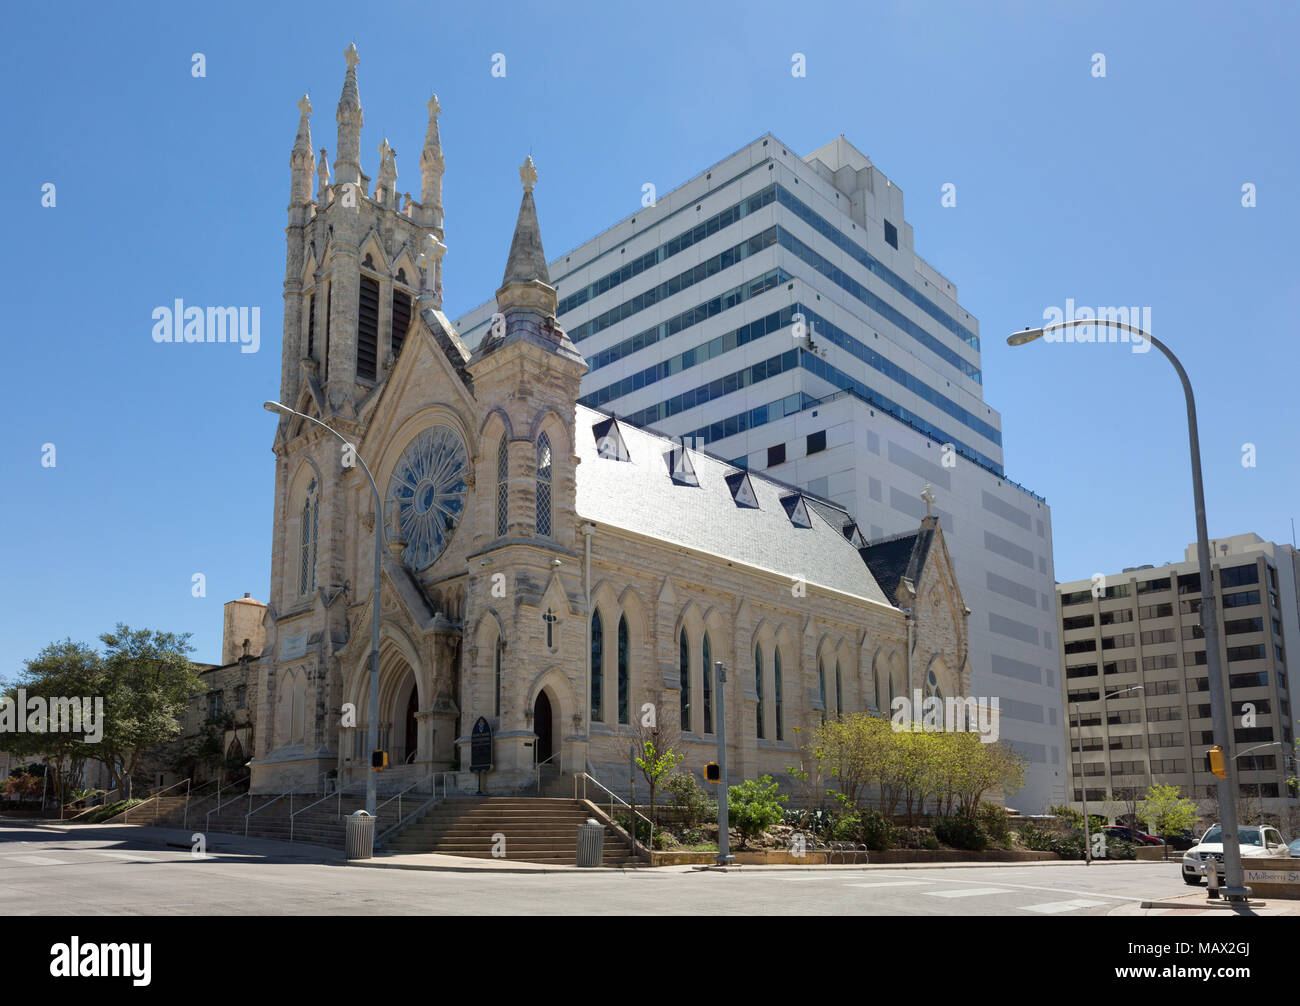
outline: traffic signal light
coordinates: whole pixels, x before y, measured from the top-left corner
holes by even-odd
[[[1227,778],[1226,765],[1222,749],[1219,746],[1215,745],[1206,752],[1206,766],[1208,771],[1220,778]]]
[[[720,781],[721,777],[719,764],[711,762],[706,764],[705,769],[705,777],[706,781],[715,783]]]
[[[371,766],[373,770],[381,770],[388,767],[388,752],[381,750],[376,750],[372,752]]]

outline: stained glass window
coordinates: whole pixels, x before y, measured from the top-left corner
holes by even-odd
[[[316,481],[313,479],[308,487],[301,515],[299,579],[299,595],[305,595],[315,589],[316,573],[316,549],[319,527],[319,498]]]
[[[536,522],[536,534],[550,537],[552,528],[551,511],[552,467],[552,453],[549,439],[544,432],[538,440],[537,455]]]
[[[603,624],[598,607],[592,617],[590,647],[590,671],[591,720],[597,722],[603,722]]]
[[[617,645],[618,681],[618,724],[629,724],[629,700],[630,682],[629,637],[626,616],[622,615],[619,620]]]
[[[756,645],[755,650],[755,687],[757,696],[756,715],[757,737],[762,740],[765,736],[764,723],[763,684],[763,666],[761,645]]]
[[[781,655],[779,648],[774,651],[774,692],[775,714],[775,737],[779,741],[783,739],[783,688]]]
[[[398,508],[400,534],[407,543],[402,558],[410,566],[420,571],[432,564],[444,551],[463,513],[467,490],[466,476],[467,456],[463,441],[451,427],[439,425],[421,433],[406,449],[394,470],[389,487],[389,502]]]
[[[680,634],[679,643],[679,678],[681,702],[680,728],[684,731],[690,731],[690,688],[689,665],[689,644],[687,631],[683,628]]]
[[[503,433],[499,444],[497,462],[497,535],[502,537],[506,534],[508,526],[508,452],[507,435]]]

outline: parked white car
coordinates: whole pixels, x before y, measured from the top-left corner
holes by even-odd
[[[1202,882],[1204,864],[1212,860],[1217,863],[1217,872],[1221,881],[1225,872],[1223,858],[1222,829],[1217,823],[1207,830],[1198,844],[1185,852],[1182,861],[1182,877],[1188,885],[1198,885]],[[1237,829],[1242,859],[1274,856],[1285,857],[1289,855],[1288,848],[1277,829],[1271,826],[1242,826]]]

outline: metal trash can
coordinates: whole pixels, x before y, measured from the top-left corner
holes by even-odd
[[[346,818],[345,853],[348,860],[372,858],[375,833],[375,817],[364,810],[358,810]]]
[[[597,867],[603,864],[603,850],[605,831],[604,826],[594,819],[588,818],[586,822],[578,827],[577,862],[577,867]]]

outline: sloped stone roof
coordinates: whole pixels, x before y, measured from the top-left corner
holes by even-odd
[[[725,479],[738,469],[710,455],[694,451],[688,453],[699,482],[698,487],[673,481],[666,458],[681,443],[620,421],[619,426],[630,460],[598,457],[596,425],[605,425],[608,415],[579,405],[576,409],[577,507],[578,517],[779,574],[888,606],[892,604],[858,551],[842,534],[842,523],[829,522],[823,514],[837,509],[825,503],[809,508],[810,528],[794,526],[781,499],[791,494],[791,488],[750,471],[749,478],[758,502],[757,509],[738,506]]]

